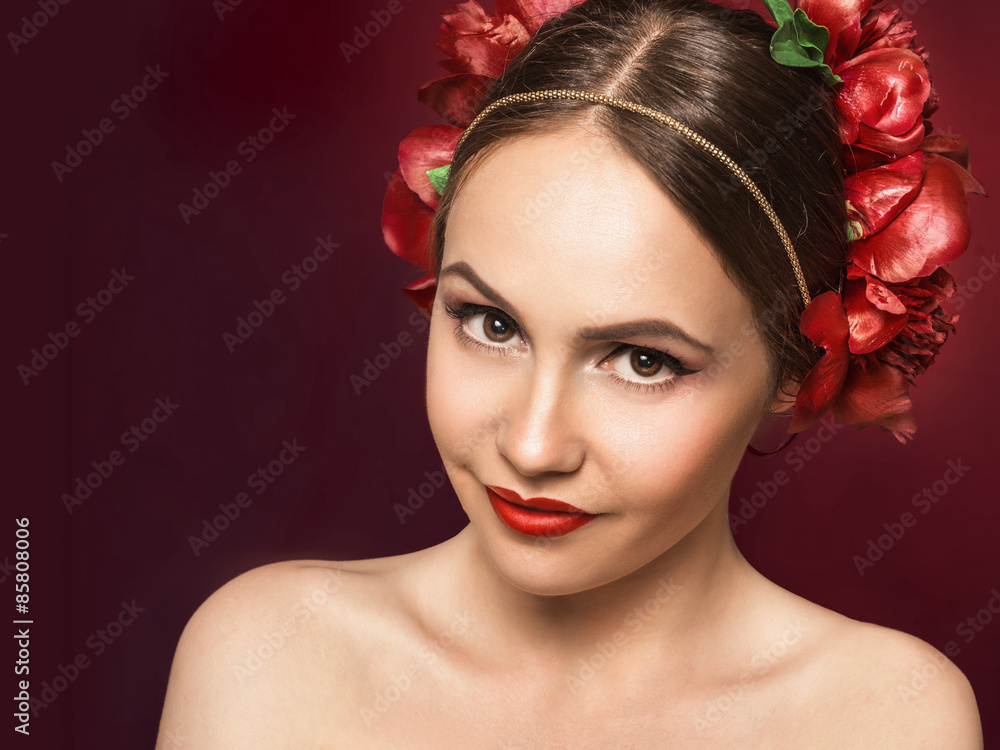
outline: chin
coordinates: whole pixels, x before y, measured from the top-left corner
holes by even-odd
[[[472,519],[473,528],[483,554],[499,577],[514,588],[529,594],[548,597],[572,595],[608,584],[637,570],[649,562],[634,554],[635,549],[621,544],[620,537],[614,546],[608,544],[608,534],[616,531],[598,526],[596,522],[588,527],[557,538],[533,538],[519,534],[507,528],[495,517]],[[613,525],[616,519],[600,519],[604,524]],[[634,552],[628,556],[629,548]]]

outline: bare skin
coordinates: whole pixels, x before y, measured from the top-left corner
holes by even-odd
[[[853,621],[780,589],[743,564],[743,582],[722,623],[671,633],[683,640],[666,642],[669,625],[688,592],[682,584],[658,610],[640,597],[628,611],[617,611],[613,629],[589,642],[529,643],[501,630],[502,616],[474,590],[453,589],[451,572],[471,550],[468,529],[446,543],[410,555],[357,562],[298,561],[268,566],[244,574],[213,595],[191,620],[177,649],[157,749],[172,748],[673,748],[982,748],[976,702],[966,678],[944,656],[924,642],[897,631]],[[937,668],[922,690],[913,690],[914,670]]]
[[[293,561],[249,571],[213,594],[191,618],[176,653],[157,748],[171,748],[787,748],[982,748],[975,697],[963,674],[933,647],[908,635],[843,617],[775,586],[754,570],[735,547],[726,513],[733,474],[766,409],[779,412],[790,404],[771,384],[765,349],[749,328],[750,308],[699,236],[647,175],[599,135],[582,128],[505,143],[470,176],[453,206],[430,331],[427,402],[433,436],[470,524],[454,538],[411,555],[351,562]],[[487,502],[484,484],[567,501],[598,518],[563,537],[539,540],[506,527]],[[668,321],[685,335],[665,331],[594,333],[593,328],[649,320]],[[934,673],[913,690],[915,669]]]

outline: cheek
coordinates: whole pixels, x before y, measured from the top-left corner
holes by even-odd
[[[682,387],[673,393],[646,403],[608,399],[593,416],[591,424],[595,427],[589,449],[599,468],[594,475],[595,486],[612,493],[637,510],[653,515],[698,513],[708,508],[693,507],[683,498],[697,498],[711,505],[726,494],[755,427],[757,417],[751,391],[746,387],[753,377],[734,378],[730,380],[720,379],[700,387]]]
[[[496,389],[470,370],[467,356],[456,341],[450,328],[451,321],[439,318],[431,323],[428,347],[426,397],[429,423],[434,440],[446,466],[467,466],[480,447],[495,434],[498,421],[496,407],[489,397],[496,394]]]
[[[732,425],[716,423],[701,396],[683,401],[666,397],[643,406],[636,403],[620,404],[594,416],[589,452],[594,462],[593,477],[597,486],[627,507],[637,510],[644,508],[653,513],[662,513],[667,496],[680,503],[684,497],[704,497],[716,494],[725,456],[729,454],[728,441],[718,431],[731,429]]]

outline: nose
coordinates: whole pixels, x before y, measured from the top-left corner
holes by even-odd
[[[584,456],[584,439],[579,429],[578,408],[572,386],[567,377],[554,369],[546,371],[537,366],[519,374],[517,383],[506,393],[508,401],[503,410],[505,416],[497,427],[496,444],[499,451],[521,475],[534,477],[548,473],[569,473],[580,467]]]

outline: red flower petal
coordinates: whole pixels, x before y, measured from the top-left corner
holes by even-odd
[[[404,287],[403,290],[414,304],[430,318],[436,291],[436,278],[432,273],[426,275]]]
[[[849,218],[860,222],[866,236],[879,232],[895,218],[917,195],[923,178],[925,163],[924,153],[917,152],[889,164],[859,172],[844,179]]]
[[[868,273],[890,283],[899,283],[930,274],[934,269],[959,257],[968,246],[970,235],[968,202],[965,193],[979,184],[970,175],[953,161],[934,154],[927,154],[925,174],[920,191],[910,204],[883,230],[852,243],[848,259]]]
[[[904,19],[899,10],[895,9],[882,9],[870,12],[862,23],[861,40],[858,47],[859,53],[875,49],[890,47],[912,49],[915,35],[910,22]]]
[[[906,306],[908,313],[907,324],[898,336],[875,354],[878,359],[903,371],[910,382],[925,371],[933,362],[960,317],[946,313],[941,306],[941,302],[955,293],[955,282],[945,269],[939,267],[931,275],[915,279],[905,284],[893,285],[892,291]]]
[[[843,305],[848,317],[850,327],[849,348],[853,354],[863,354],[875,351],[893,339],[905,327],[908,317],[904,304],[879,281],[870,277],[866,281],[858,280],[849,280],[845,282],[843,296]]]
[[[400,169],[408,187],[414,192],[432,209],[437,209],[440,197],[426,173],[427,170],[442,167],[452,162],[456,143],[462,132],[460,128],[447,125],[434,125],[417,128],[400,142],[398,153]]]
[[[859,125],[858,138],[853,147],[866,149],[891,160],[911,154],[917,150],[925,135],[925,128],[923,118],[919,117],[911,130],[901,135],[893,135],[871,128],[864,124]]]
[[[869,276],[866,278],[865,295],[866,299],[877,308],[886,312],[896,315],[906,313],[906,307],[896,294],[887,287],[881,280]]]
[[[451,36],[463,34],[473,34],[480,33],[490,26],[491,18],[476,0],[467,0],[441,14],[445,22],[442,26],[442,32]]]
[[[429,270],[430,256],[430,229],[433,212],[413,191],[408,188],[401,173],[398,169],[391,178],[384,197],[381,226],[386,243],[395,254],[425,271]]]
[[[840,396],[834,405],[834,414],[839,422],[860,427],[876,425],[893,432],[897,439],[903,443],[914,434],[916,426],[912,416],[907,413],[912,405],[908,395],[908,384],[904,373],[891,365],[869,363],[864,366],[856,364],[850,368]]]
[[[927,69],[918,56],[909,50],[888,48],[872,50],[857,56],[835,71],[845,80],[837,92],[835,101],[841,116],[841,141],[848,145],[858,139],[860,124],[894,136],[903,136],[912,130],[922,112],[930,92],[930,79]]]
[[[792,0],[791,4],[793,8],[797,7],[805,11],[812,22],[825,27],[830,31],[830,37],[824,61],[836,71],[839,64],[851,58],[856,52],[861,36],[861,19],[868,14],[874,0]]]
[[[468,74],[457,74],[434,79],[424,84],[418,91],[418,100],[432,109],[448,122],[463,129],[469,125],[476,115],[493,79],[488,77]]]
[[[456,33],[445,26],[445,35],[437,46],[451,58],[444,66],[453,73],[465,73],[499,78],[509,61],[520,52],[530,39],[530,35],[521,23],[514,16],[488,17],[483,21],[477,13],[473,21],[470,17],[462,16],[462,29]],[[474,0],[470,0],[457,8],[472,5],[482,10]]]
[[[814,298],[801,316],[800,331],[814,342],[827,350],[819,361],[805,377],[796,397],[795,410],[788,432],[795,433],[804,430],[819,420],[837,396],[846,376],[850,357],[848,348],[849,324],[839,296],[836,292],[828,291]]]

